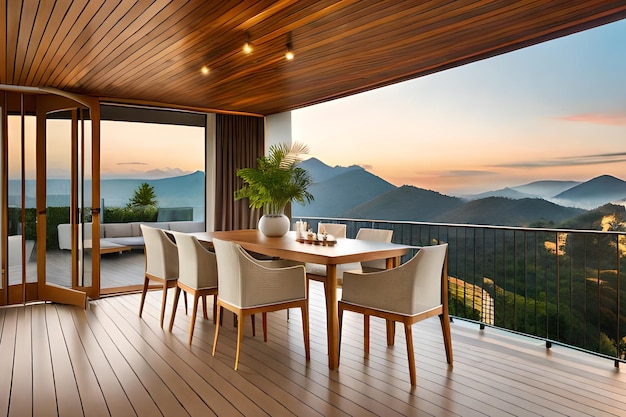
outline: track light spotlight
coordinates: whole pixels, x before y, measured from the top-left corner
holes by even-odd
[[[289,32],[287,36],[287,40],[286,47],[287,50],[285,54],[285,58],[288,60],[293,60],[294,56],[292,41],[291,36],[291,32]]]
[[[246,33],[246,39],[243,46],[243,52],[246,54],[250,54],[252,51],[253,50],[252,45],[250,41],[250,38],[249,33]]]

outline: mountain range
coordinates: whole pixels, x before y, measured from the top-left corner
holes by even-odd
[[[194,220],[204,219],[205,172],[197,171],[190,174],[174,177],[158,179],[102,179],[100,183],[101,191],[101,207],[125,207],[138,187],[144,182],[154,187],[159,207],[192,207],[194,211]],[[46,184],[46,201],[48,206],[69,206],[70,198],[70,181],[66,179],[47,179]],[[21,206],[21,182],[17,180],[9,180],[8,206]],[[36,207],[36,182],[32,180],[25,180],[25,194],[24,198],[26,207]],[[88,202],[91,195],[92,186],[91,181],[87,180],[84,185],[83,194]]]
[[[623,211],[626,200],[626,182],[610,175],[602,175],[585,182],[548,180],[534,182],[473,195],[450,196],[408,185],[398,187],[358,166],[342,167],[331,167],[314,158],[299,163],[301,167],[307,170],[315,181],[309,190],[316,199],[306,206],[292,204],[292,217],[334,217],[388,220],[483,224],[514,226],[545,225],[572,224],[573,220],[597,209],[599,214],[611,211]],[[616,207],[603,207],[612,204]]]
[[[329,166],[314,157],[300,163],[301,167],[307,170],[315,181],[308,190],[316,198],[308,205],[292,204],[292,218],[305,217],[330,217],[367,219],[517,226],[539,225],[572,228],[598,228],[600,217],[616,212],[624,212],[626,203],[626,182],[610,175],[603,175],[584,182],[548,180],[534,182],[473,195],[451,196],[409,185],[398,187],[358,166]],[[141,183],[146,182],[154,187],[160,207],[194,207],[194,219],[204,219],[205,173],[200,171],[188,175],[154,180],[144,179],[101,179],[102,207],[124,207]],[[51,206],[65,206],[69,204],[69,179],[49,179],[47,183],[47,203]],[[18,180],[9,180],[8,205],[20,205],[21,186]],[[35,181],[26,181],[25,196],[26,207],[35,207]],[[88,180],[85,184],[84,195],[88,197],[91,193],[91,184]]]

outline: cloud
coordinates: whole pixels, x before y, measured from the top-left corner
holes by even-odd
[[[613,113],[615,114],[592,113],[584,113],[580,114],[567,116],[556,117],[558,118],[556,119],[571,122],[578,122],[595,124],[615,126],[626,126],[626,114],[621,114]]]
[[[617,152],[613,153],[609,153],[585,155],[533,161],[524,161],[492,165],[492,167],[507,168],[535,168],[558,167],[580,166],[591,165],[596,165],[616,163],[626,162],[626,152]]]
[[[482,177],[496,175],[496,172],[480,170],[452,170],[450,171],[438,171],[418,172],[412,175],[404,176],[397,175],[387,179],[395,184],[419,184],[425,181],[436,181],[440,178],[450,178],[465,179],[475,177]]]
[[[453,170],[449,171],[445,171],[436,175],[443,177],[465,177],[486,176],[495,175],[496,173],[492,171],[476,170]]]
[[[171,168],[168,167],[164,168],[159,168],[146,171],[137,172],[141,174],[143,178],[156,179],[173,177],[185,175],[192,173],[191,171],[186,171],[179,168]]]
[[[373,169],[373,165],[369,164],[359,164],[360,167],[366,170],[371,170]]]

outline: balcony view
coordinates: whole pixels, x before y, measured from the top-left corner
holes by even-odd
[[[626,82],[626,4],[620,1],[524,2],[235,1],[135,2],[36,2],[8,0],[2,5],[5,41],[0,51],[0,195],[0,415],[15,416],[490,416],[626,416]]]

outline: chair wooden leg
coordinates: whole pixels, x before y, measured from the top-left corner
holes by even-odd
[[[262,325],[264,342],[267,342],[267,313],[263,312],[262,315]]]
[[[451,364],[453,363],[452,342],[451,337],[450,320],[448,314],[443,314],[439,316],[442,328],[445,349],[446,353],[447,363]]]
[[[241,343],[243,338],[244,329],[243,328],[244,326],[242,325],[244,317],[240,317],[238,313],[238,317],[240,325],[238,327],[237,336],[236,355],[235,359],[234,370],[238,370],[238,364],[240,352]]]
[[[205,294],[202,298],[203,314],[203,316],[205,320],[208,319],[207,302],[206,296]]]
[[[177,286],[175,290],[175,293],[171,317],[169,325],[169,332],[172,332],[176,313],[177,306],[179,299],[181,288]]]
[[[366,314],[364,314],[364,350],[365,354],[369,354],[370,340],[370,316]]]
[[[160,327],[163,328],[163,326],[165,311],[167,295],[168,286],[167,285],[167,281],[164,281],[163,286],[162,303],[160,317]]]
[[[344,310],[341,303],[339,303],[338,310],[338,327],[339,325],[338,334],[339,337],[338,350],[337,365],[339,365],[340,359],[341,350],[342,332],[342,327]]]
[[[387,319],[386,322],[387,343],[388,346],[392,346],[394,345],[395,337],[395,322],[392,320]]]
[[[415,360],[413,343],[412,332],[412,325],[409,323],[404,323],[405,335],[406,338],[407,352],[411,385],[414,386],[416,385],[416,375]]]
[[[213,342],[212,356],[216,355],[215,354],[218,337],[220,325],[216,325],[215,327],[214,344]],[[223,307],[219,306],[219,301],[216,306],[217,316],[216,321],[220,323],[221,323],[221,318],[222,308]]]
[[[184,296],[185,312],[186,316],[188,313],[188,307],[187,294],[185,291],[183,295]]]
[[[216,324],[217,322],[217,295],[213,295],[213,324]]]
[[[251,315],[252,329],[252,334],[254,338],[256,336],[256,332],[255,327],[256,329],[255,320],[255,315],[253,314]],[[243,327],[243,322],[242,325]]]
[[[139,313],[139,318],[140,316],[141,318],[144,305],[147,292],[149,284],[149,278],[145,276],[141,297]]]
[[[194,331],[198,305],[199,297],[198,293],[197,292],[193,294],[193,309],[191,313],[190,327],[189,332],[189,337],[188,344],[191,345]]]
[[[309,329],[308,306],[306,302],[304,302],[301,308],[302,312],[303,333],[304,337],[305,356],[307,360],[310,360],[310,344]]]

